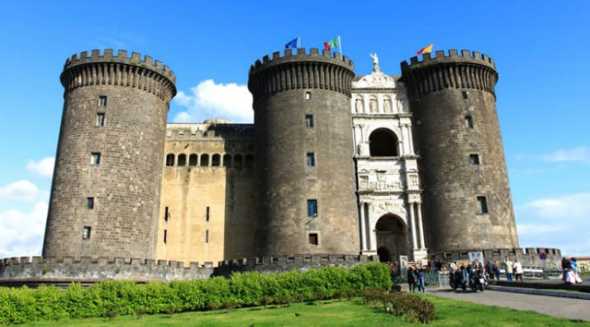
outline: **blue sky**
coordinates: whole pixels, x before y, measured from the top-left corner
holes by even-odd
[[[0,206],[0,256],[39,254],[50,185],[51,163],[56,150],[63,99],[58,78],[66,58],[74,53],[95,48],[122,48],[150,55],[165,62],[176,72],[179,95],[172,105],[169,119],[199,121],[213,116],[242,121],[251,118],[245,88],[249,65],[263,55],[280,49],[295,36],[301,36],[304,47],[320,47],[323,41],[341,34],[345,54],[353,59],[358,75],[370,72],[370,51],[379,53],[382,69],[388,74],[399,74],[399,63],[413,55],[420,48],[432,42],[436,49],[465,48],[485,52],[495,59],[501,77],[497,87],[498,109],[522,245],[557,246],[572,254],[590,254],[590,141],[587,124],[590,120],[588,91],[590,73],[586,45],[590,31],[587,14],[590,10],[590,1],[550,2],[500,1],[493,2],[465,1],[348,2],[344,1],[246,2],[132,1],[54,1],[40,2],[14,1],[3,4],[3,16],[0,20],[0,65],[3,77],[0,81],[2,117],[0,121]]]

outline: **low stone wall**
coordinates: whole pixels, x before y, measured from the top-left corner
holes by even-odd
[[[328,266],[341,266],[348,267],[369,262],[379,262],[378,256],[346,255],[298,255],[295,256],[258,257],[235,260],[228,260],[221,262],[216,270],[216,274],[226,276],[234,272],[244,272],[248,271],[265,272],[282,272],[295,270],[302,271],[314,268],[318,268]]]
[[[552,248],[509,248],[507,249],[487,249],[479,250],[475,249],[471,250],[451,251],[446,251],[437,253],[429,254],[429,258],[434,261],[445,263],[453,261],[464,260],[468,259],[468,252],[473,251],[479,251],[483,252],[485,259],[494,261],[503,262],[509,257],[513,262],[517,258],[524,267],[539,267],[549,269],[556,269],[560,266],[560,262],[562,258],[560,249]],[[541,259],[542,255],[545,259]]]
[[[208,279],[212,276],[228,276],[235,272],[255,271],[260,272],[281,272],[295,270],[302,271],[327,266],[350,266],[373,261],[379,261],[377,256],[325,255],[302,255],[296,256],[262,257],[223,261],[216,268],[209,262],[202,265],[194,262],[185,267],[183,262],[174,261],[128,258],[75,258],[67,257],[60,259],[37,257],[19,257],[0,260],[0,286],[12,286],[29,285],[34,286],[44,284],[66,285],[72,282],[79,282],[83,284],[90,284],[103,280],[130,280],[138,282],[143,282],[155,280],[164,281]]]
[[[37,257],[21,257],[0,260],[0,279],[7,280],[12,279],[59,280],[82,281],[86,282],[90,281],[114,279],[139,281],[160,280],[164,281],[198,279],[205,279],[210,277],[214,271],[213,265],[209,263],[202,265],[193,262],[186,268],[182,262],[172,261],[129,258],[73,258],[67,257],[60,259]]]

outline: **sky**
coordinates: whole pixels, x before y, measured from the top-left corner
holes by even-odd
[[[264,55],[283,49],[285,43],[297,36],[301,37],[303,47],[321,47],[321,43],[338,35],[342,36],[343,52],[354,61],[356,74],[370,73],[370,52],[378,53],[382,70],[398,76],[400,62],[409,59],[420,48],[433,42],[435,50],[462,48],[481,51],[493,57],[501,77],[496,88],[497,104],[521,246],[560,247],[567,255],[590,255],[590,138],[588,134],[590,67],[585,46],[590,32],[588,17],[590,2],[586,1],[393,1],[258,1],[254,2],[238,1],[102,1],[12,1],[4,3],[0,23],[0,88],[2,117],[0,123],[0,257],[40,255],[63,103],[63,89],[59,82],[59,75],[68,56],[84,50],[110,48],[141,52],[163,61],[176,72],[178,93],[171,106],[169,122],[198,122],[210,118],[223,118],[238,122],[252,121],[251,97],[246,87],[249,66]]]

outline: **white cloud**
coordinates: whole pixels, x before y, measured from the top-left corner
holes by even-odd
[[[543,156],[543,159],[550,162],[583,162],[590,163],[590,147],[580,146],[581,147],[576,147],[568,149],[559,149],[553,152]]]
[[[27,164],[26,169],[29,171],[45,177],[52,177],[55,161],[55,157],[47,157],[37,161],[30,160]]]
[[[34,204],[29,211],[23,211],[11,209],[0,212],[0,258],[16,256],[27,256],[40,255],[41,251],[46,217],[47,215],[48,205],[46,201],[39,201]]]
[[[37,186],[31,182],[27,180],[20,180],[15,182],[8,184],[4,186],[0,186],[0,200],[11,200],[34,201],[39,194],[39,190]]]
[[[584,192],[537,199],[516,207],[518,222],[518,229],[521,246],[527,247],[531,246],[552,247],[559,247],[568,255],[590,255],[590,192]]]
[[[204,118],[221,118],[239,122],[245,122],[249,123],[253,121],[252,96],[248,90],[246,85],[242,85],[234,83],[216,83],[213,79],[208,79],[191,88],[189,94],[179,91],[174,100],[176,104],[186,109],[174,118],[174,122],[179,122],[198,121]]]
[[[524,209],[532,213],[533,216],[549,219],[565,219],[570,221],[587,218],[590,222],[590,193],[576,193],[574,194],[540,199],[529,202],[524,205]]]

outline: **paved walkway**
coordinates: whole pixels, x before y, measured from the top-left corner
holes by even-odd
[[[528,310],[556,317],[590,321],[590,300],[583,300],[537,295],[521,294],[487,290],[485,292],[471,293],[454,292],[450,290],[431,290],[430,293],[442,297],[488,305],[492,305],[520,310]]]

